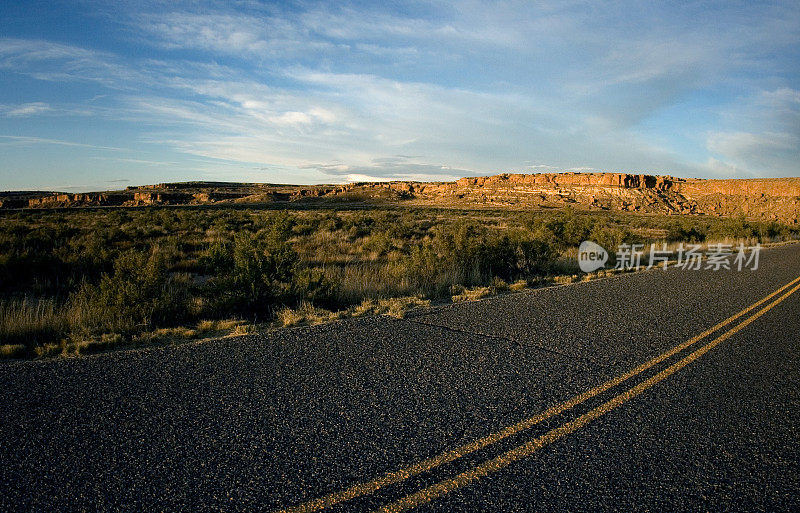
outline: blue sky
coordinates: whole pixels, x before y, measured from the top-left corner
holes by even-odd
[[[290,183],[332,183],[368,179],[411,179],[442,180],[503,172],[539,172],[569,170],[644,172],[691,177],[800,177],[800,6],[797,2],[600,2],[596,1],[426,2],[343,2],[21,1],[5,0],[0,11],[0,189],[98,190],[165,181],[218,180]]]

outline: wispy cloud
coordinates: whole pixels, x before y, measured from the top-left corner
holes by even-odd
[[[92,159],[123,163],[129,163],[148,166],[174,166],[180,163],[173,161],[161,161],[136,158],[125,158],[116,156],[112,157],[104,157],[96,156]],[[121,181],[130,181],[126,179]],[[108,181],[114,181],[113,179]]]
[[[31,103],[26,103],[14,106],[0,106],[0,112],[3,112],[6,117],[24,117],[31,116],[51,111],[53,109],[47,103],[41,102],[33,102]]]
[[[106,146],[73,142],[69,141],[45,138],[5,135],[0,135],[0,145],[28,146],[33,145],[45,145],[68,146],[113,151],[127,151],[123,148]]]
[[[737,104],[726,109],[723,120],[725,129],[712,131],[707,134],[706,147],[713,156],[711,161],[716,170],[729,168],[739,173],[753,176],[764,175],[782,176],[800,175],[800,91],[789,88],[781,88],[773,90],[763,90],[746,98],[741,98]],[[736,129],[747,126],[748,130]]]
[[[33,40],[9,38],[0,38],[0,65],[6,67],[19,66],[29,62],[61,60],[79,61],[84,60],[94,60],[96,53],[79,47],[39,40]]]
[[[165,14],[141,15],[138,26],[148,35],[156,38],[149,41],[170,48],[197,48],[227,54],[274,54],[285,51],[298,49],[299,38],[294,26],[280,19],[221,13],[203,14],[175,12]]]
[[[234,173],[259,167],[285,181],[372,178],[444,177],[515,170],[596,170],[641,171],[689,175],[740,174],[798,174],[798,82],[790,70],[799,57],[800,12],[786,1],[735,8],[712,2],[647,6],[627,1],[600,4],[583,0],[538,2],[465,0],[412,5],[403,3],[310,2],[288,5],[254,2],[144,2],[134,5],[108,3],[103,33],[117,37],[94,48],[43,39],[0,38],[0,68],[12,78],[39,79],[48,94],[6,100],[0,111],[5,133],[38,120],[21,118],[46,115],[49,119],[83,116],[132,142],[153,151],[145,158],[135,155],[121,163],[201,173]],[[63,130],[87,129],[81,143],[68,142],[72,137],[3,137],[2,145],[41,144],[105,148],[93,127],[76,119]],[[692,113],[680,106],[694,102]]]
[[[343,177],[346,181],[365,181],[369,179],[380,180],[423,180],[427,178],[434,177],[439,180],[451,180],[460,177],[475,174],[474,170],[467,169],[453,168],[443,164],[426,164],[423,157],[396,155],[392,156],[372,159],[367,165],[351,165],[339,163],[331,163],[309,164],[303,167],[316,170],[330,176],[334,177],[341,182]]]

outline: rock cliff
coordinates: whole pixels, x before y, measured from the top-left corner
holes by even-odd
[[[340,185],[322,185],[306,186],[248,183],[202,182],[168,183],[128,188],[122,191],[73,194],[57,193],[0,193],[0,208],[46,208],[225,204],[299,202],[310,203],[332,201],[344,203],[382,202],[437,206],[490,207],[532,209],[557,208],[569,205],[579,209],[624,211],[659,214],[683,214],[727,216],[744,215],[752,219],[776,220],[791,224],[800,222],[800,178],[706,180],[642,174],[610,173],[542,173],[538,174],[502,174],[490,176],[462,178],[454,182],[365,182]]]

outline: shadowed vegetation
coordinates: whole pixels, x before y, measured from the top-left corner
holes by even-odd
[[[254,324],[291,325],[306,324],[366,313],[384,313],[401,316],[406,308],[438,300],[467,300],[577,274],[574,258],[577,246],[584,240],[594,240],[611,251],[623,242],[704,242],[721,240],[774,241],[798,237],[797,227],[735,219],[651,216],[612,213],[586,213],[567,210],[544,212],[407,209],[281,211],[234,209],[155,208],[84,211],[3,213],[0,217],[0,340],[3,356],[29,356],[98,350],[120,344],[140,344],[252,330]]]

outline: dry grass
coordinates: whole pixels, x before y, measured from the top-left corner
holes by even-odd
[[[357,303],[365,299],[377,299],[383,297],[400,297],[412,295],[416,290],[416,286],[411,280],[403,262],[390,261],[386,262],[353,262],[345,266],[329,267],[325,269],[325,274],[332,282],[337,283],[337,302],[344,305]]]
[[[241,323],[236,325],[230,333],[230,336],[234,336],[250,334],[257,332],[257,328],[255,325],[248,323]]]
[[[527,281],[523,280],[519,280],[509,285],[509,289],[514,292],[523,290],[529,287],[529,285]]]
[[[408,311],[417,308],[430,306],[430,301],[416,296],[408,296],[399,298],[381,299],[366,299],[359,304],[344,310],[332,311],[316,307],[304,301],[298,308],[283,307],[277,314],[277,327],[287,327],[320,324],[346,318],[357,317],[368,315],[386,315],[397,318],[403,318]]]
[[[430,306],[430,301],[417,296],[407,296],[395,298],[374,300],[366,300],[357,306],[348,310],[350,316],[357,316],[370,314],[377,315],[386,315],[397,318],[403,318],[408,311],[417,308]]]
[[[52,342],[59,339],[68,331],[69,323],[64,313],[53,299],[40,300],[25,298],[20,300],[0,301],[0,342],[4,345],[17,346],[22,345],[32,351],[38,345]],[[17,355],[20,349],[8,349],[7,352]]]
[[[174,342],[184,340],[189,340],[197,338],[199,334],[198,330],[192,328],[180,326],[180,327],[162,328],[142,333],[134,336],[132,340],[134,344],[157,343]]]
[[[475,287],[473,288],[465,289],[458,294],[451,296],[451,299],[454,303],[459,302],[474,301],[493,295],[491,287]]]
[[[467,288],[460,286],[452,286],[450,290],[451,293],[450,300],[455,303],[459,302],[474,301],[487,297],[514,291],[520,291],[529,288],[529,284],[524,280],[519,280],[510,285],[500,278],[494,277],[490,286],[482,286]]]
[[[21,358],[27,355],[27,349],[25,345],[21,344],[5,344],[0,346],[0,358],[4,359],[17,358]]]
[[[313,306],[311,303],[303,301],[296,309],[285,307],[278,311],[277,316],[277,322],[279,326],[285,327],[289,327],[301,325],[311,325],[318,324],[336,319],[334,312]]]
[[[198,323],[196,329],[198,334],[206,337],[213,336],[221,336],[229,334],[235,331],[241,325],[245,324],[245,321],[233,319],[226,319],[222,320],[203,320]]]
[[[562,275],[553,277],[553,282],[557,284],[567,284],[576,282],[581,280],[581,276],[576,274],[571,275]]]

